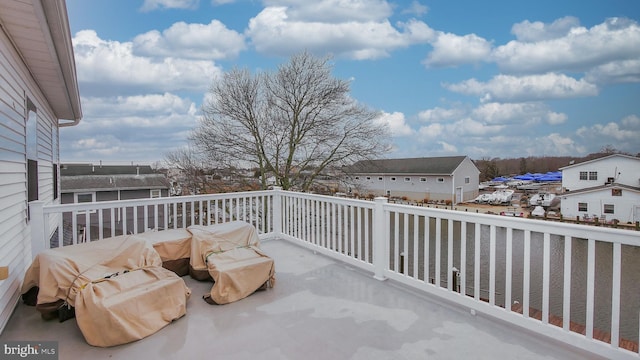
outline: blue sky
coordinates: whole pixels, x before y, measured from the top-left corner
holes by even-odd
[[[206,91],[219,75],[235,66],[256,71],[273,70],[294,54],[306,49],[319,56],[332,55],[335,77],[351,80],[351,97],[382,113],[379,120],[390,124],[394,146],[387,158],[466,155],[474,159],[537,156],[583,156],[609,146],[633,154],[640,153],[640,2],[633,0],[536,1],[406,0],[67,0],[84,116],[78,127],[60,129],[62,162],[92,161],[149,163],[162,160],[167,151],[186,145],[189,132],[195,127]]]

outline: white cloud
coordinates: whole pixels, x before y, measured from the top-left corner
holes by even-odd
[[[272,6],[264,9],[256,16],[250,20],[246,35],[251,38],[251,43],[258,52],[286,56],[299,51],[302,47],[313,53],[332,53],[337,56],[355,59],[375,59],[389,56],[392,50],[403,48],[416,43],[425,42],[433,36],[433,31],[425,24],[414,20],[407,23],[399,24],[401,31],[391,25],[388,20],[374,20],[377,16],[366,15],[372,19],[356,21],[362,17],[342,22],[323,22],[313,18],[310,20],[302,17],[299,8],[289,8],[281,6]],[[296,16],[290,15],[298,11]]]
[[[572,138],[563,136],[557,133],[552,133],[545,136],[539,137],[530,141],[536,145],[536,154],[539,156],[549,155],[558,156],[563,156],[579,154],[584,154],[588,151],[585,147],[575,142]]]
[[[404,114],[400,112],[396,112],[390,113],[383,112],[381,116],[376,120],[380,123],[387,124],[390,130],[392,136],[396,137],[409,136],[414,135],[414,130],[406,123]]]
[[[567,115],[550,110],[546,104],[539,102],[529,102],[527,103],[490,103],[482,104],[475,108],[468,108],[464,105],[456,105],[450,108],[437,107],[420,112],[419,119],[426,123],[417,132],[416,140],[414,152],[424,152],[432,154],[452,154],[454,149],[459,153],[475,156],[491,156],[514,157],[540,154],[541,146],[533,138],[542,130],[547,129],[546,125],[557,125],[568,121]],[[554,138],[558,143],[562,143],[559,139]]]
[[[185,9],[197,9],[199,2],[199,0],[145,0],[141,8],[141,11],[146,12],[162,8],[172,9],[170,8]]]
[[[640,139],[640,117],[637,115],[630,115],[617,122],[609,122],[605,124],[596,124],[579,128],[575,133],[587,143],[599,144],[600,148],[608,144],[613,144],[616,149],[633,153],[637,152],[638,139]]]
[[[106,40],[100,39],[94,30],[85,30],[77,33],[73,39],[78,79],[84,94],[89,95],[100,93],[114,94],[133,93],[143,91],[176,91],[180,90],[205,91],[213,79],[221,74],[221,70],[212,61],[192,60],[169,57],[157,60],[134,55],[132,49],[132,43]]]
[[[584,71],[594,67],[612,62],[640,58],[640,27],[637,22],[623,18],[611,18],[602,23],[589,29],[575,26],[570,29],[565,36],[553,38],[547,34],[554,32],[546,28],[554,25],[547,26],[539,32],[552,38],[532,42],[528,41],[541,38],[546,36],[528,34],[522,29],[516,30],[519,36],[524,36],[527,41],[512,41],[493,50],[492,58],[503,71],[522,73],[544,73],[552,71]]]
[[[424,110],[419,112],[418,117],[421,120],[427,122],[439,122],[447,120],[456,120],[466,115],[466,110],[458,108],[452,108],[448,109],[437,107],[436,108]]]
[[[595,96],[599,93],[597,87],[583,79],[577,80],[564,74],[550,73],[540,75],[519,76],[503,75],[498,75],[487,82],[480,82],[475,79],[468,80],[455,84],[444,84],[445,88],[458,93],[478,96],[484,101],[522,101],[554,99]]]
[[[513,25],[512,32],[516,37],[518,41],[525,42],[535,42],[560,38],[567,35],[571,30],[571,29],[579,26],[580,24],[577,18],[571,16],[567,16],[556,20],[550,24],[547,24],[537,21],[533,23],[527,20]]]
[[[174,94],[166,93],[162,94],[153,94],[129,96],[105,97],[96,97],[82,98],[83,108],[85,115],[93,118],[100,117],[117,119],[126,116],[130,116],[134,114],[141,117],[150,116],[148,117],[166,116],[172,114],[178,114],[192,117],[196,116],[196,105],[191,100],[180,97]]]
[[[462,36],[449,33],[442,33],[437,36],[436,40],[431,43],[433,50],[422,63],[428,67],[451,67],[469,63],[477,63],[488,60],[491,52],[491,42],[488,41],[474,34],[470,34]]]
[[[64,161],[72,161],[77,159],[92,160],[116,159],[124,161],[152,161],[161,159],[168,150],[184,145],[188,135],[197,122],[197,106],[191,101],[171,93],[160,94],[107,97],[82,97],[84,117],[78,126],[65,129],[61,134],[64,139],[61,143],[61,156]]]
[[[443,125],[439,123],[433,123],[428,125],[420,127],[418,131],[419,135],[419,141],[427,141],[431,139],[436,139],[440,137],[444,133],[445,129]]]
[[[458,148],[455,145],[447,143],[443,141],[439,141],[437,142],[441,147],[442,151],[446,153],[456,153],[458,152]]]
[[[133,40],[133,53],[136,55],[156,57],[178,57],[183,58],[213,60],[234,58],[246,47],[243,35],[227,28],[224,24],[217,20],[213,20],[208,24],[188,24],[184,22],[177,22],[161,33],[155,30],[136,36]]]
[[[421,16],[426,15],[429,10],[428,6],[423,5],[418,1],[414,0],[407,8],[402,11],[403,14],[412,14],[420,17]]]
[[[451,134],[450,138],[455,140],[460,143],[464,143],[463,138],[474,137],[484,137],[499,134],[503,132],[505,128],[505,126],[501,124],[493,124],[469,117],[457,121],[447,126],[447,133]]]
[[[595,83],[617,83],[640,82],[640,59],[633,59],[631,60],[615,61],[597,67],[587,72],[585,78],[587,81]]]
[[[528,126],[544,124],[553,125],[558,125],[567,121],[567,115],[551,111],[545,104],[537,102],[517,103],[508,103],[504,104],[492,102],[481,105],[472,111],[473,118],[488,124],[516,124],[520,126]]]
[[[382,21],[392,15],[393,10],[390,4],[384,0],[319,0],[311,1],[289,0],[264,0],[266,7],[287,8],[287,17],[290,21],[332,23]]]

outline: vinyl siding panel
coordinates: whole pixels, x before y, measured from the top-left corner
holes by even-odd
[[[38,165],[38,188],[39,200],[49,202],[53,200],[53,186],[52,159],[58,150],[57,137],[53,135],[54,127],[57,135],[57,121],[54,117],[51,108],[2,29],[0,27],[0,265],[9,267],[9,278],[0,282],[0,333],[4,327],[17,303],[24,274],[32,259],[30,230],[27,218],[26,128],[26,108],[27,98],[35,105],[37,117],[36,134],[36,146]]]

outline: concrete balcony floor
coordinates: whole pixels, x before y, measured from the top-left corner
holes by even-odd
[[[184,278],[193,293],[189,301],[186,315],[153,335],[134,343],[108,348],[92,347],[86,343],[74,320],[63,322],[42,320],[34,308],[19,304],[1,336],[0,341],[25,340],[58,341],[60,359],[358,359],[585,359],[596,358],[582,351],[528,333],[480,315],[473,316],[468,311],[407,289],[391,281],[377,281],[371,275],[282,240],[270,240],[262,242],[262,249],[275,259],[277,280],[275,288],[256,293],[245,299],[228,305],[208,305],[200,297],[209,291],[212,283],[195,281],[188,277]]]

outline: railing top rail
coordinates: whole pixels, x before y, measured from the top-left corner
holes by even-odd
[[[188,203],[189,202],[248,197],[267,196],[273,195],[274,191],[249,191],[245,192],[240,192],[217,194],[191,195],[187,196],[180,196],[157,198],[133,199],[105,201],[86,203],[50,204],[44,205],[43,209],[45,213],[52,213],[70,211],[81,211],[92,210],[127,207],[132,206],[141,206],[159,204]]]
[[[425,216],[472,223],[479,223],[483,225],[493,225],[498,227],[509,228],[520,230],[571,236],[576,238],[593,239],[606,242],[619,243],[627,245],[640,246],[640,233],[635,231],[588,225],[575,224],[533,219],[468,212],[456,210],[419,207],[409,205],[384,203],[384,211],[394,211],[421,216]]]
[[[345,198],[325,195],[298,192],[288,191],[282,191],[282,194],[288,197],[304,198],[308,199],[312,199],[320,201],[327,201],[334,202],[338,204],[349,205],[356,205],[360,207],[368,208],[372,208],[375,206],[374,202],[366,200]]]

